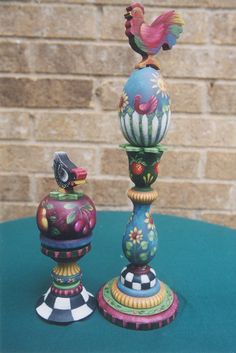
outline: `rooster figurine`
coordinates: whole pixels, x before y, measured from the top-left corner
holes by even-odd
[[[139,3],[134,3],[126,8],[127,12],[124,16],[126,20],[125,27],[126,28],[125,33],[129,39],[129,44],[133,50],[142,55],[142,61],[134,67],[137,68],[142,68],[146,66],[151,66],[158,69],[161,67],[158,62],[153,56],[159,52],[161,48],[164,50],[170,50],[176,43],[176,41],[183,30],[184,21],[182,19],[174,10],[163,13],[161,16],[157,17],[151,25],[147,25],[144,21],[144,7]]]

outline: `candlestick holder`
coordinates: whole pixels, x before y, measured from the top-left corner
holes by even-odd
[[[54,172],[55,178],[59,186],[59,190],[50,192],[40,203],[37,213],[37,224],[40,231],[41,250],[43,254],[50,257],[59,264],[53,268],[51,274],[53,283],[46,293],[38,300],[36,307],[36,311],[39,316],[45,320],[54,323],[65,324],[81,320],[92,314],[96,307],[96,301],[93,295],[86,290],[82,282],[82,272],[76,262],[91,250],[92,231],[96,223],[96,210],[93,201],[80,190],[76,192],[73,188],[76,186],[85,184],[87,173],[85,169],[78,167],[71,162],[65,152],[56,152],[54,159]]]
[[[100,312],[111,322],[122,327],[139,330],[147,330],[161,327],[169,323],[175,318],[178,307],[178,298],[168,285],[159,280],[154,269],[148,265],[156,254],[158,245],[157,232],[150,210],[151,204],[157,197],[157,192],[151,188],[158,176],[158,166],[166,147],[159,144],[166,134],[170,123],[170,101],[166,84],[161,75],[159,62],[153,57],[162,47],[164,50],[171,49],[182,30],[183,22],[179,15],[172,11],[165,13],[159,17],[149,27],[144,21],[144,7],[137,2],[127,8],[125,27],[130,46],[137,52],[142,55],[142,61],[138,64],[126,83],[120,100],[119,109],[120,124],[123,135],[129,144],[125,144],[121,146],[127,154],[129,163],[129,176],[135,186],[128,190],[128,196],[133,204],[133,211],[126,227],[122,243],[123,252],[129,263],[121,272],[120,276],[112,279],[99,289],[97,298]]]

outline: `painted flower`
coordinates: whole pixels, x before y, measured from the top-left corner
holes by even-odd
[[[157,251],[157,247],[153,247],[151,250],[150,255],[153,256],[155,255]]]
[[[147,212],[145,213],[146,219],[143,221],[146,223],[147,223],[148,230],[149,229],[153,230],[155,227],[154,222],[152,216],[149,212]]]
[[[129,102],[128,101],[128,97],[126,93],[124,92],[126,91],[123,91],[121,97],[120,96],[119,108],[120,112],[123,112],[126,107],[127,106]]]
[[[157,89],[157,94],[161,93],[161,96],[166,98],[168,97],[167,86],[165,81],[156,73],[157,74],[152,74],[153,78],[154,79],[150,79],[152,80],[150,81],[154,83],[152,87]]]
[[[134,229],[130,231],[129,235],[130,239],[131,240],[133,244],[140,244],[141,241],[143,237],[142,230],[140,230],[136,227],[134,227]]]

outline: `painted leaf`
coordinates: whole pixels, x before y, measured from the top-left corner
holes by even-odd
[[[71,213],[67,215],[66,222],[67,224],[71,224],[74,220],[76,216],[76,211],[72,211]]]
[[[133,245],[132,242],[126,242],[126,249],[129,250],[131,249]]]
[[[146,261],[148,257],[148,255],[145,251],[145,253],[141,253],[140,252],[139,257],[142,261]]]
[[[128,114],[131,118],[132,116],[134,111],[130,106],[127,111]]]
[[[131,252],[127,250],[126,252],[126,256],[129,257],[131,256]]]
[[[147,250],[148,246],[148,242],[146,241],[142,241],[141,243],[141,247],[143,250]]]
[[[67,209],[72,209],[78,206],[75,205],[77,204],[70,203],[68,203],[64,205],[64,208]]]
[[[153,247],[151,251],[151,256],[155,255],[157,248],[155,247]]]
[[[54,236],[59,235],[61,234],[59,230],[55,227],[52,227],[51,231],[52,235],[56,235]]]
[[[150,241],[153,241],[155,238],[155,234],[152,230],[148,233],[148,237]]]
[[[89,204],[87,204],[83,206],[82,209],[82,210],[91,211],[93,210],[93,207]]]
[[[55,207],[51,204],[49,202],[46,206],[47,209],[53,209]]]

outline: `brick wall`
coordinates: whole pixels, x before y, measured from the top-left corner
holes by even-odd
[[[131,205],[125,194],[130,184],[127,174],[127,157],[116,145],[123,142],[116,111],[123,84],[139,58],[128,46],[124,31],[123,13],[127,2],[123,0],[47,0],[27,1],[0,1],[0,111],[1,163],[0,175],[2,190],[1,218],[5,220],[34,214],[39,200],[54,187],[51,165],[54,150],[66,150],[73,161],[87,168],[89,173],[88,194],[92,196],[100,209],[130,209]],[[185,31],[176,47],[170,52],[163,52],[160,57],[162,73],[167,81],[172,100],[173,119],[169,133],[164,141],[168,149],[161,162],[159,182],[155,184],[159,192],[159,197],[154,206],[155,211],[206,220],[236,227],[236,101],[235,96],[236,80],[236,0],[147,0],[143,2],[149,20],[167,8],[178,8],[186,22]]]

